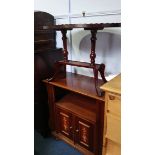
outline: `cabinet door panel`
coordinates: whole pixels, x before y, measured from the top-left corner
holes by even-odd
[[[71,139],[73,138],[72,129],[73,129],[72,124],[72,117],[73,119],[72,114],[69,113],[69,112],[62,110],[59,109],[58,112],[58,126],[59,132],[60,132],[67,137]]]
[[[91,151],[93,151],[94,134],[93,132],[94,128],[93,130],[93,124],[90,123],[79,118],[76,118],[76,124],[75,122],[76,127],[75,131],[76,135],[76,142],[80,145]]]
[[[121,144],[121,122],[120,117],[115,116],[110,114],[109,112],[107,115],[107,127],[106,138],[107,138],[117,143]]]

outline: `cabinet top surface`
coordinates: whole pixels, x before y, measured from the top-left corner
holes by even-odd
[[[63,74],[59,74],[59,76],[55,79],[50,82],[47,81],[49,80],[43,80],[43,82],[48,83],[46,84],[52,85],[69,90],[86,96],[103,101],[104,101],[104,96],[101,97],[97,96],[94,83],[94,79],[91,77],[86,76],[72,73],[67,72],[66,74],[66,78]],[[100,79],[99,81],[99,85],[100,87],[103,83]]]
[[[105,91],[111,92],[119,94],[121,94],[121,74],[118,75],[114,78],[105,84],[100,87],[102,89]]]

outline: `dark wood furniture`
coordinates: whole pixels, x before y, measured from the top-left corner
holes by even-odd
[[[68,143],[79,150],[86,155],[102,155],[103,137],[104,115],[104,93],[102,93],[99,87],[105,83],[106,81],[104,74],[105,64],[95,64],[96,51],[95,53],[96,36],[97,30],[101,30],[105,27],[119,27],[120,23],[105,24],[101,23],[102,24],[83,24],[55,25],[53,26],[49,24],[43,26],[42,29],[52,29],[57,30],[62,32],[63,48],[63,53],[64,59],[55,63],[56,72],[53,76],[42,81],[46,84],[48,95],[48,99],[50,112],[50,116],[49,123],[52,134]],[[90,30],[92,35],[91,38],[91,42],[90,63],[68,60],[67,42],[67,38],[66,36],[67,30],[71,30],[74,28],[84,28],[84,30]],[[94,73],[94,77],[90,77],[73,73],[68,73],[63,67],[67,65],[89,68],[93,69]],[[98,71],[101,74],[102,80],[98,79]]]
[[[54,65],[55,61],[61,60],[63,58],[62,53],[62,49],[55,49],[56,45],[55,36],[55,31],[50,29],[51,30],[39,30],[38,27],[48,23],[54,24],[54,17],[48,13],[42,12],[38,11],[40,12],[34,12],[34,104],[34,128],[38,131],[45,135],[48,133],[49,129],[48,122],[49,114],[48,103],[48,99],[45,85],[42,82],[42,80],[48,77],[53,76],[54,72]]]
[[[72,73],[67,73],[64,77],[64,73],[58,73],[56,78],[49,83],[48,79],[44,80],[47,88],[50,111],[50,118],[49,122],[52,134],[68,143],[79,150],[83,153],[87,155],[97,155],[101,154],[102,150],[102,141],[103,127],[104,101],[104,97],[97,97],[96,92],[93,81],[95,80],[91,77],[89,77]],[[102,82],[100,79],[99,81],[100,85]]]
[[[34,12],[34,48],[35,52],[45,51],[53,49],[57,48],[56,47],[56,32],[53,30],[46,29],[42,30],[38,28],[46,24],[51,23],[49,24],[54,25],[54,16],[53,16],[50,14],[45,12],[37,11],[38,12]]]
[[[121,25],[120,23],[97,23],[95,24],[72,24],[54,25],[48,24],[45,26],[39,28],[41,28],[45,30],[48,29],[53,29],[59,31],[61,31],[62,35],[63,45],[63,50],[64,60],[62,61],[57,62],[57,71],[54,76],[50,79],[48,80],[51,80],[57,76],[58,71],[59,73],[59,67],[60,69],[62,65],[68,65],[82,67],[89,68],[93,69],[94,77],[94,84],[96,91],[97,95],[99,96],[103,96],[103,93],[99,87],[98,82],[98,72],[100,72],[102,79],[103,83],[107,82],[104,74],[105,66],[104,64],[95,64],[96,52],[95,53],[96,39],[97,41],[96,35],[98,30],[101,30],[105,28],[118,27],[122,26]],[[90,59],[90,63],[76,61],[68,60],[67,40],[66,34],[68,30],[72,30],[74,28],[84,28],[82,29],[91,31],[91,44]]]

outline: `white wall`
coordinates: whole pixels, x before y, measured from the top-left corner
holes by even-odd
[[[35,10],[45,11],[55,16],[56,22],[57,24],[82,23],[94,23],[121,22],[121,0],[97,0],[91,1],[93,0],[35,0]],[[97,36],[96,53],[97,54],[96,61],[98,63],[105,63],[106,67],[106,76],[111,76],[119,74],[121,71],[121,28],[108,28],[98,32]],[[89,59],[90,51],[90,32],[82,29],[75,29],[67,32],[68,39],[68,43],[69,59],[89,62],[90,58]],[[84,68],[68,67],[68,71],[72,71],[72,72],[76,71],[77,73],[86,75],[93,76],[92,71]],[[58,31],[57,36],[57,47],[62,47],[61,35]],[[87,16],[83,18],[82,13],[84,10]]]
[[[44,11],[49,13],[55,16],[56,15],[68,14],[69,7],[68,2],[68,0],[34,0],[34,10]]]
[[[81,13],[82,11],[91,12],[109,11],[116,10],[120,10],[120,0],[71,0],[71,13]]]

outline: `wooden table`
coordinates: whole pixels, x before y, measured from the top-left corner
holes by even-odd
[[[103,91],[99,88],[98,81],[98,71],[101,75],[103,83],[106,83],[107,81],[104,74],[105,68],[105,64],[97,64],[95,63],[96,53],[95,49],[96,45],[96,39],[97,41],[96,35],[98,30],[101,30],[105,28],[116,27],[120,27],[121,25],[121,23],[96,23],[94,24],[71,24],[53,25],[49,24],[42,27],[44,30],[49,29],[47,30],[52,29],[57,31],[61,31],[62,35],[63,46],[63,50],[64,60],[62,61],[57,62],[56,66],[56,70],[55,74],[50,80],[54,79],[56,77],[60,70],[62,65],[66,66],[67,65],[75,66],[80,67],[88,68],[93,69],[94,77],[94,85],[98,96],[103,96]],[[66,35],[68,30],[71,30],[75,28],[84,28],[82,29],[91,31],[91,39],[90,37],[91,42],[90,61],[90,63],[77,61],[68,60],[67,40],[67,36]]]

